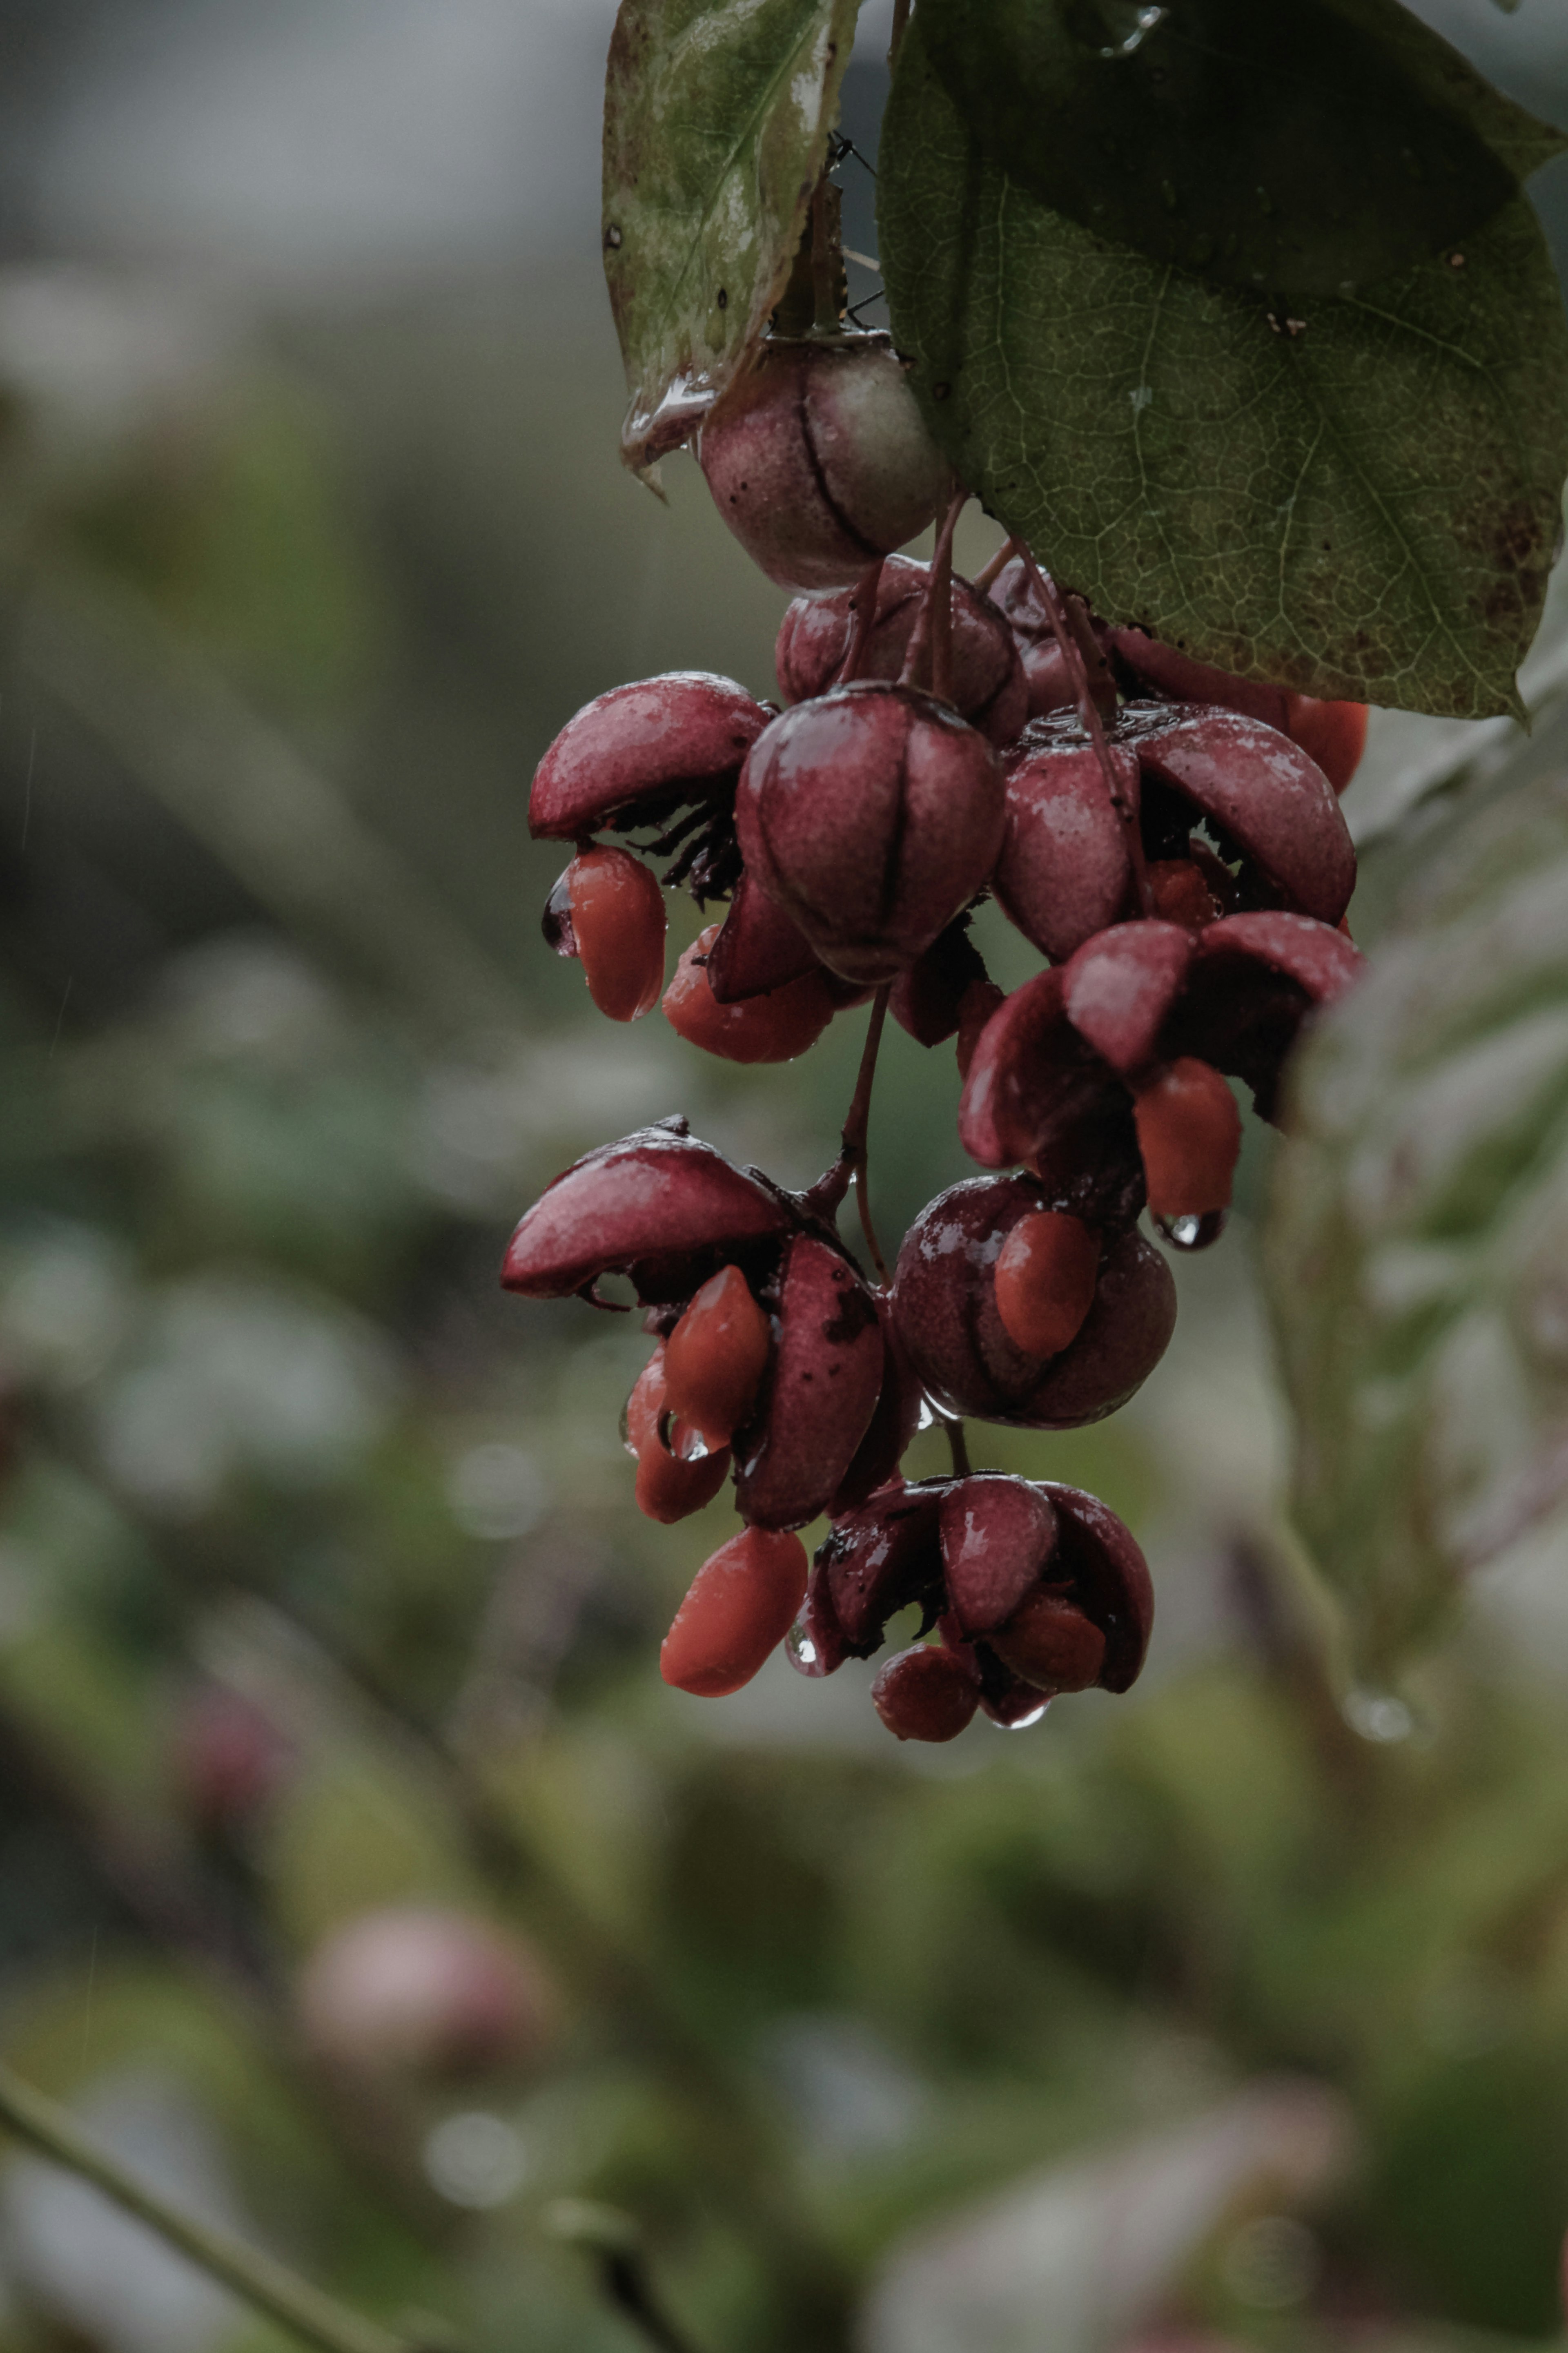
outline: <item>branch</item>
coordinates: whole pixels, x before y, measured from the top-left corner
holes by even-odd
[[[0,2124],[50,2161],[93,2186],[263,2316],[277,2322],[319,2353],[419,2353],[412,2341],[380,2327],[319,2291],[276,2259],[179,2209],[81,2132],[69,2114],[0,2064]]]

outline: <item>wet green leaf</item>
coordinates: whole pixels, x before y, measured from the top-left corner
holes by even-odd
[[[812,189],[821,172],[852,45],[858,0],[623,0],[611,45],[606,80],[604,150],[604,261],[632,399],[621,438],[626,462],[642,470],[689,438],[766,324],[799,243]]]
[[[1447,44],[1392,0],[1176,0],[1163,8],[1131,0],[923,0],[921,22],[927,52],[984,152],[1052,208],[1155,259],[1293,302],[1373,284],[1472,234],[1515,192],[1517,181],[1568,143],[1490,88]]]
[[[914,34],[905,43],[883,132],[879,188],[881,248],[895,333],[924,414],[965,481],[1038,556],[1114,621],[1139,624],[1207,661],[1313,691],[1464,717],[1518,708],[1513,676],[1538,622],[1568,468],[1568,331],[1552,265],[1527,201],[1514,197],[1453,258],[1425,262],[1364,297],[1307,301],[1290,314],[1097,237],[1042,204],[979,153]]]
[[[1380,1673],[1439,1624],[1464,1573],[1494,1556],[1568,1498],[1568,715],[1471,805],[1428,839],[1367,978],[1320,1024],[1296,1067],[1289,1136],[1278,1157],[1265,1259],[1289,1388],[1299,1416],[1294,1510],[1324,1573],[1346,1603],[1363,1672]]]

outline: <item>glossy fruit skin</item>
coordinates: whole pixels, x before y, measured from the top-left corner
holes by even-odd
[[[837,1009],[825,974],[813,956],[810,969],[764,994],[750,995],[739,1001],[721,1003],[712,992],[709,965],[722,928],[712,924],[683,953],[664,998],[665,1018],[686,1041],[721,1059],[746,1064],[778,1063],[793,1060],[816,1043]]]
[[[1006,1334],[1023,1352],[1045,1357],[1060,1354],[1078,1335],[1093,1302],[1101,1252],[1100,1236],[1091,1228],[1066,1212],[1047,1209],[1027,1213],[1011,1229],[997,1257],[994,1279],[997,1312]]]
[[[703,1454],[699,1433],[671,1414],[666,1381],[666,1346],[659,1343],[633,1388],[625,1411],[625,1443],[638,1461],[634,1499],[645,1515],[665,1525],[676,1524],[706,1506],[718,1493],[729,1472],[731,1459],[725,1444]]]
[[[963,1639],[993,1635],[1010,1621],[1050,1568],[1058,1541],[1058,1515],[1042,1488],[1007,1474],[978,1473],[954,1480],[942,1494],[936,1517],[947,1605]]]
[[[771,338],[702,424],[696,454],[719,510],[742,546],[772,581],[796,591],[851,586],[874,560],[907,543],[931,522],[947,491],[948,465],[927,431],[888,335],[851,333],[821,340]]]
[[[883,1725],[899,1739],[939,1744],[955,1738],[973,1718],[979,1704],[978,1681],[957,1654],[937,1644],[918,1644],[893,1656],[880,1669],[872,1684],[871,1698]]]
[[[1256,719],[1285,733],[1303,747],[1323,770],[1336,793],[1342,792],[1353,775],[1364,748],[1369,713],[1365,705],[1348,702],[1323,701],[1275,685],[1247,680],[1196,661],[1139,630],[1121,628],[1109,632],[1118,667],[1134,691],[1152,690],[1179,702],[1219,704]]]
[[[742,872],[709,954],[708,978],[712,996],[721,1007],[777,990],[789,982],[825,969],[787,914],[769,898],[752,873]]]
[[[544,920],[545,936],[559,954],[580,959],[592,1001],[607,1018],[623,1023],[637,1019],[651,1009],[663,987],[667,921],[662,892],[655,877],[642,862],[619,848],[598,846],[578,855],[566,869],[550,895]]]
[[[888,1369],[888,1354],[876,1302],[847,1260],[813,1234],[800,1232],[785,1245],[777,1279],[773,1356],[756,1413],[734,1439],[737,1506],[750,1523],[771,1529],[799,1528],[825,1510],[849,1472],[875,1417]]]
[[[772,714],[734,681],[706,672],[676,672],[612,689],[580,710],[553,741],[534,776],[530,800],[530,828],[535,837],[583,841],[595,831],[656,822],[683,806],[729,797],[748,751]]]
[[[1005,565],[992,586],[991,596],[1009,622],[1020,650],[1028,691],[1030,718],[1041,718],[1076,706],[1076,684],[1058,644],[1048,615],[1023,558],[1015,556]],[[1105,633],[1095,624],[1096,636],[1103,639]]]
[[[660,1672],[666,1683],[703,1697],[727,1696],[749,1683],[790,1629],[805,1594],[808,1565],[805,1549],[796,1536],[750,1525],[717,1550],[700,1569],[670,1628],[660,1652]]]
[[[1099,1683],[1104,1668],[1107,1638],[1079,1607],[1066,1598],[1042,1591],[1028,1597],[1005,1627],[991,1636],[991,1646],[1005,1664],[1022,1680],[1054,1695],[1084,1691]]]
[[[752,1297],[741,1269],[729,1264],[700,1288],[664,1345],[664,1379],[668,1409],[700,1431],[709,1447],[726,1447],[737,1427],[749,1419],[771,1359],[773,1342],[770,1321]]]
[[[952,581],[952,705],[962,717],[998,746],[1016,738],[1028,715],[1028,689],[1012,631],[990,598],[957,576]],[[774,651],[779,687],[787,703],[800,703],[819,696],[837,685],[854,635],[853,590],[831,596],[799,597],[785,613]],[[874,619],[859,657],[858,674],[861,679],[897,681],[930,588],[930,567],[908,558],[891,555],[885,563],[879,581]]]
[[[837,1518],[816,1556],[791,1656],[799,1672],[817,1677],[831,1673],[848,1657],[869,1657],[880,1647],[889,1619],[913,1603],[974,1686],[984,1712],[1004,1725],[1039,1713],[1041,1694],[1089,1687],[1125,1692],[1142,1671],[1152,1623],[1153,1594],[1145,1558],[1127,1527],[1095,1497],[1057,1482],[1030,1482],[999,1472],[908,1484],[896,1479],[857,1511]]]
[[[960,1031],[970,990],[987,982],[986,968],[962,920],[949,926],[893,985],[889,1009],[901,1027],[921,1044],[931,1048]]]
[[[898,1258],[892,1312],[901,1343],[931,1398],[946,1410],[1023,1428],[1067,1429],[1101,1419],[1127,1401],[1159,1362],[1174,1327],[1174,1285],[1162,1256],[1131,1229],[1106,1237],[1092,1304],[1071,1345],[1052,1357],[1019,1349],[1003,1324],[996,1303],[994,1269],[1004,1243],[1020,1219],[1047,1206],[1034,1177],[1019,1176],[971,1179],[939,1197],[911,1226]]]
[[[1241,1145],[1240,1114],[1227,1083],[1212,1066],[1194,1057],[1181,1057],[1162,1066],[1135,1093],[1134,1112],[1152,1215],[1163,1219],[1208,1216],[1229,1206],[1235,1167]]]
[[[1078,740],[1074,737],[1031,745],[1027,736],[1006,764],[1005,839],[993,879],[996,899],[1014,923],[1044,955],[1059,960],[1119,917],[1132,881],[1124,829],[1108,792],[1100,761],[1089,743]],[[1124,793],[1136,807],[1140,787],[1139,762],[1131,748],[1112,744],[1110,754]]]
[[[1131,1113],[1135,1086],[1158,1064],[1190,1055],[1248,1083],[1260,1117],[1273,1118],[1282,1067],[1304,1018],[1352,986],[1363,962],[1347,937],[1321,923],[1286,913],[1254,913],[1226,917],[1198,933],[1155,920],[1117,925],[1084,944],[1065,965],[1037,976],[1004,1002],[976,1041],[960,1108],[960,1134],[967,1151],[984,1166],[1004,1167],[1023,1159],[1042,1171],[1048,1189],[1059,1173],[1076,1172],[1077,1196],[1055,1193],[1051,1203],[1095,1219],[1086,1198],[1114,1198],[1138,1150]]]
[[[831,970],[860,987],[880,986],[909,967],[985,885],[1001,848],[1005,818],[1004,779],[991,745],[939,702],[912,689],[870,683],[847,686],[783,713],[757,742],[742,773],[736,801],[736,829],[745,866]]]
[[[524,1945],[472,1915],[432,1906],[399,1905],[358,1915],[330,1933],[307,1961],[299,1985],[299,2009],[306,2039],[321,2057],[335,2066],[372,2073],[459,2081],[534,2058],[553,2037],[555,2002],[543,1971]]]
[[[556,1298],[584,1291],[609,1271],[628,1272],[645,1303],[686,1298],[744,1243],[780,1239],[795,1221],[789,1201],[756,1177],[735,1168],[710,1146],[689,1136],[683,1120],[658,1124],[589,1154],[555,1179],[519,1222],[503,1261],[502,1286],[531,1298]]]

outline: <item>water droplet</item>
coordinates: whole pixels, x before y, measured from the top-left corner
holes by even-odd
[[[1143,5],[1143,0],[1101,0],[1099,12],[1104,30],[1110,38],[1097,47],[1096,54],[1110,60],[1133,54],[1147,37],[1170,13],[1167,5]]]
[[[821,1675],[826,1672],[817,1646],[803,1621],[797,1620],[786,1634],[784,1647],[789,1662],[799,1672],[814,1678]]]
[[[1044,1699],[1037,1708],[1027,1714],[1013,1718],[1005,1724],[997,1727],[1006,1731],[1020,1731],[1030,1728],[1038,1723],[1046,1714],[1049,1704],[1048,1699]]]
[[[1172,1247],[1186,1253],[1205,1250],[1217,1241],[1227,1226],[1229,1212],[1224,1209],[1201,1215],[1189,1215],[1168,1219],[1157,1217],[1153,1220],[1157,1229]]]
[[[1366,1740],[1384,1745],[1394,1744],[1408,1738],[1414,1728],[1414,1718],[1408,1706],[1394,1695],[1366,1689],[1356,1689],[1348,1694],[1342,1711],[1349,1725]]]

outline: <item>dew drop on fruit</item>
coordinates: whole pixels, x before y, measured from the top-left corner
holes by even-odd
[[[797,1621],[789,1630],[785,1638],[785,1646],[791,1663],[800,1671],[810,1674],[816,1669],[818,1660],[818,1652],[815,1641],[803,1624]]]
[[[1159,1232],[1173,1248],[1184,1252],[1197,1252],[1213,1246],[1226,1230],[1229,1216],[1228,1208],[1198,1215],[1187,1215],[1167,1219],[1156,1216],[1153,1221]]]
[[[1022,1731],[1032,1727],[1043,1718],[1049,1705],[1049,1699],[1042,1699],[1039,1705],[1029,1713],[1012,1718],[1005,1723],[998,1725],[997,1728],[1008,1732]]]

